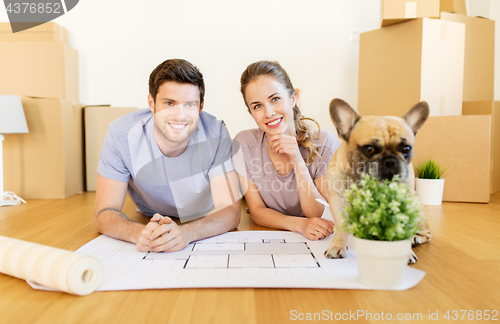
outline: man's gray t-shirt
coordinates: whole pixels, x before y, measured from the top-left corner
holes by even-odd
[[[292,170],[286,175],[279,175],[275,170],[267,150],[265,134],[261,129],[249,129],[241,132],[237,134],[233,142],[233,160],[236,171],[254,184],[267,207],[274,209],[286,215],[299,216],[303,216],[304,214],[300,205],[298,186],[294,170]],[[313,162],[307,167],[313,181],[314,180],[326,175],[328,164],[334,152],[338,149],[339,145],[337,138],[332,132],[326,131],[320,131],[318,138],[312,138],[312,140],[317,146],[318,152],[321,157],[316,156]],[[300,145],[299,149],[304,161],[309,155],[309,150]]]
[[[138,110],[122,117],[110,124],[101,152],[101,156],[97,171],[101,176],[114,180],[128,183],[128,191],[129,195],[141,212],[149,216],[159,212],[161,215],[178,217],[183,221],[191,220],[205,215],[213,206],[210,184],[210,179],[228,172],[234,170],[231,158],[231,140],[224,122],[205,112],[201,112],[197,129],[191,135],[187,149],[180,156],[173,158],[165,157],[161,152],[153,136],[154,122],[153,114],[148,108]]]

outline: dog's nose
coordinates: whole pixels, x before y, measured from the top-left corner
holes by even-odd
[[[387,169],[391,169],[396,167],[398,162],[396,158],[392,157],[388,158],[387,157],[384,161],[384,165]]]

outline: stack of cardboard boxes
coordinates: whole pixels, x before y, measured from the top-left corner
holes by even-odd
[[[108,105],[104,105],[100,106],[88,106],[84,107],[85,133],[85,147],[86,181],[86,191],[95,191],[96,189],[97,169],[100,158],[101,149],[110,123],[121,117],[138,109],[139,108],[124,108],[112,107]]]
[[[429,158],[436,160],[442,167],[447,167],[443,201],[488,202],[491,194],[500,191],[500,102],[493,102],[494,50],[494,21],[479,17],[466,17],[465,0],[382,0],[382,28],[361,34],[360,43],[358,110],[362,115],[403,115],[418,101],[428,101],[431,116],[416,136],[414,166]]]
[[[68,44],[68,35],[65,29],[54,23],[48,23],[20,32],[13,34],[8,23],[0,23],[0,94],[20,95],[29,129],[29,134],[6,135],[4,143],[4,190],[14,191],[21,197],[26,199],[65,198],[73,195],[83,190],[83,106],[79,103],[78,84],[78,52]]]

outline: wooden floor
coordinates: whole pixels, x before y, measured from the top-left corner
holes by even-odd
[[[437,315],[440,322],[450,322],[444,318],[448,310],[451,322],[474,322],[479,310],[484,316],[486,309],[490,315],[500,312],[500,194],[495,194],[489,204],[445,203],[441,206],[425,206],[433,237],[431,242],[414,249],[420,260],[413,267],[426,271],[426,277],[415,287],[405,291],[377,291],[298,289],[178,289],[110,292],[96,292],[82,298],[63,293],[34,290],[24,281],[0,273],[0,323],[228,323],[267,323],[312,322],[307,316],[326,321],[341,317],[355,319],[354,314],[359,315],[357,323],[379,323],[391,313],[393,323],[429,323],[429,314]],[[26,205],[10,207],[0,207],[0,235],[21,239],[74,251],[99,235],[94,229],[92,216],[95,193],[85,193],[63,200],[30,200]],[[242,208],[242,220],[237,230],[250,230],[269,229],[256,226]],[[136,220],[147,222],[147,218],[136,212],[133,204],[128,199],[124,211]],[[472,310],[475,315],[470,312],[465,315],[462,310]]]

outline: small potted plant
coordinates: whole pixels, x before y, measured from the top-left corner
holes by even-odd
[[[417,194],[420,201],[423,205],[441,205],[443,196],[445,179],[442,179],[442,175],[446,170],[441,169],[440,165],[436,161],[429,159],[417,166],[416,169],[417,178],[415,180]]]
[[[414,192],[407,184],[398,182],[399,177],[395,176],[392,181],[387,180],[380,182],[365,173],[357,184],[352,184],[350,189],[346,191],[347,206],[346,204],[344,226],[345,230],[353,235],[352,245],[357,263],[360,282],[371,287],[385,289],[398,287],[402,283],[403,277],[411,252],[411,241],[413,237],[419,230],[419,225],[423,220],[421,214],[422,208]]]

